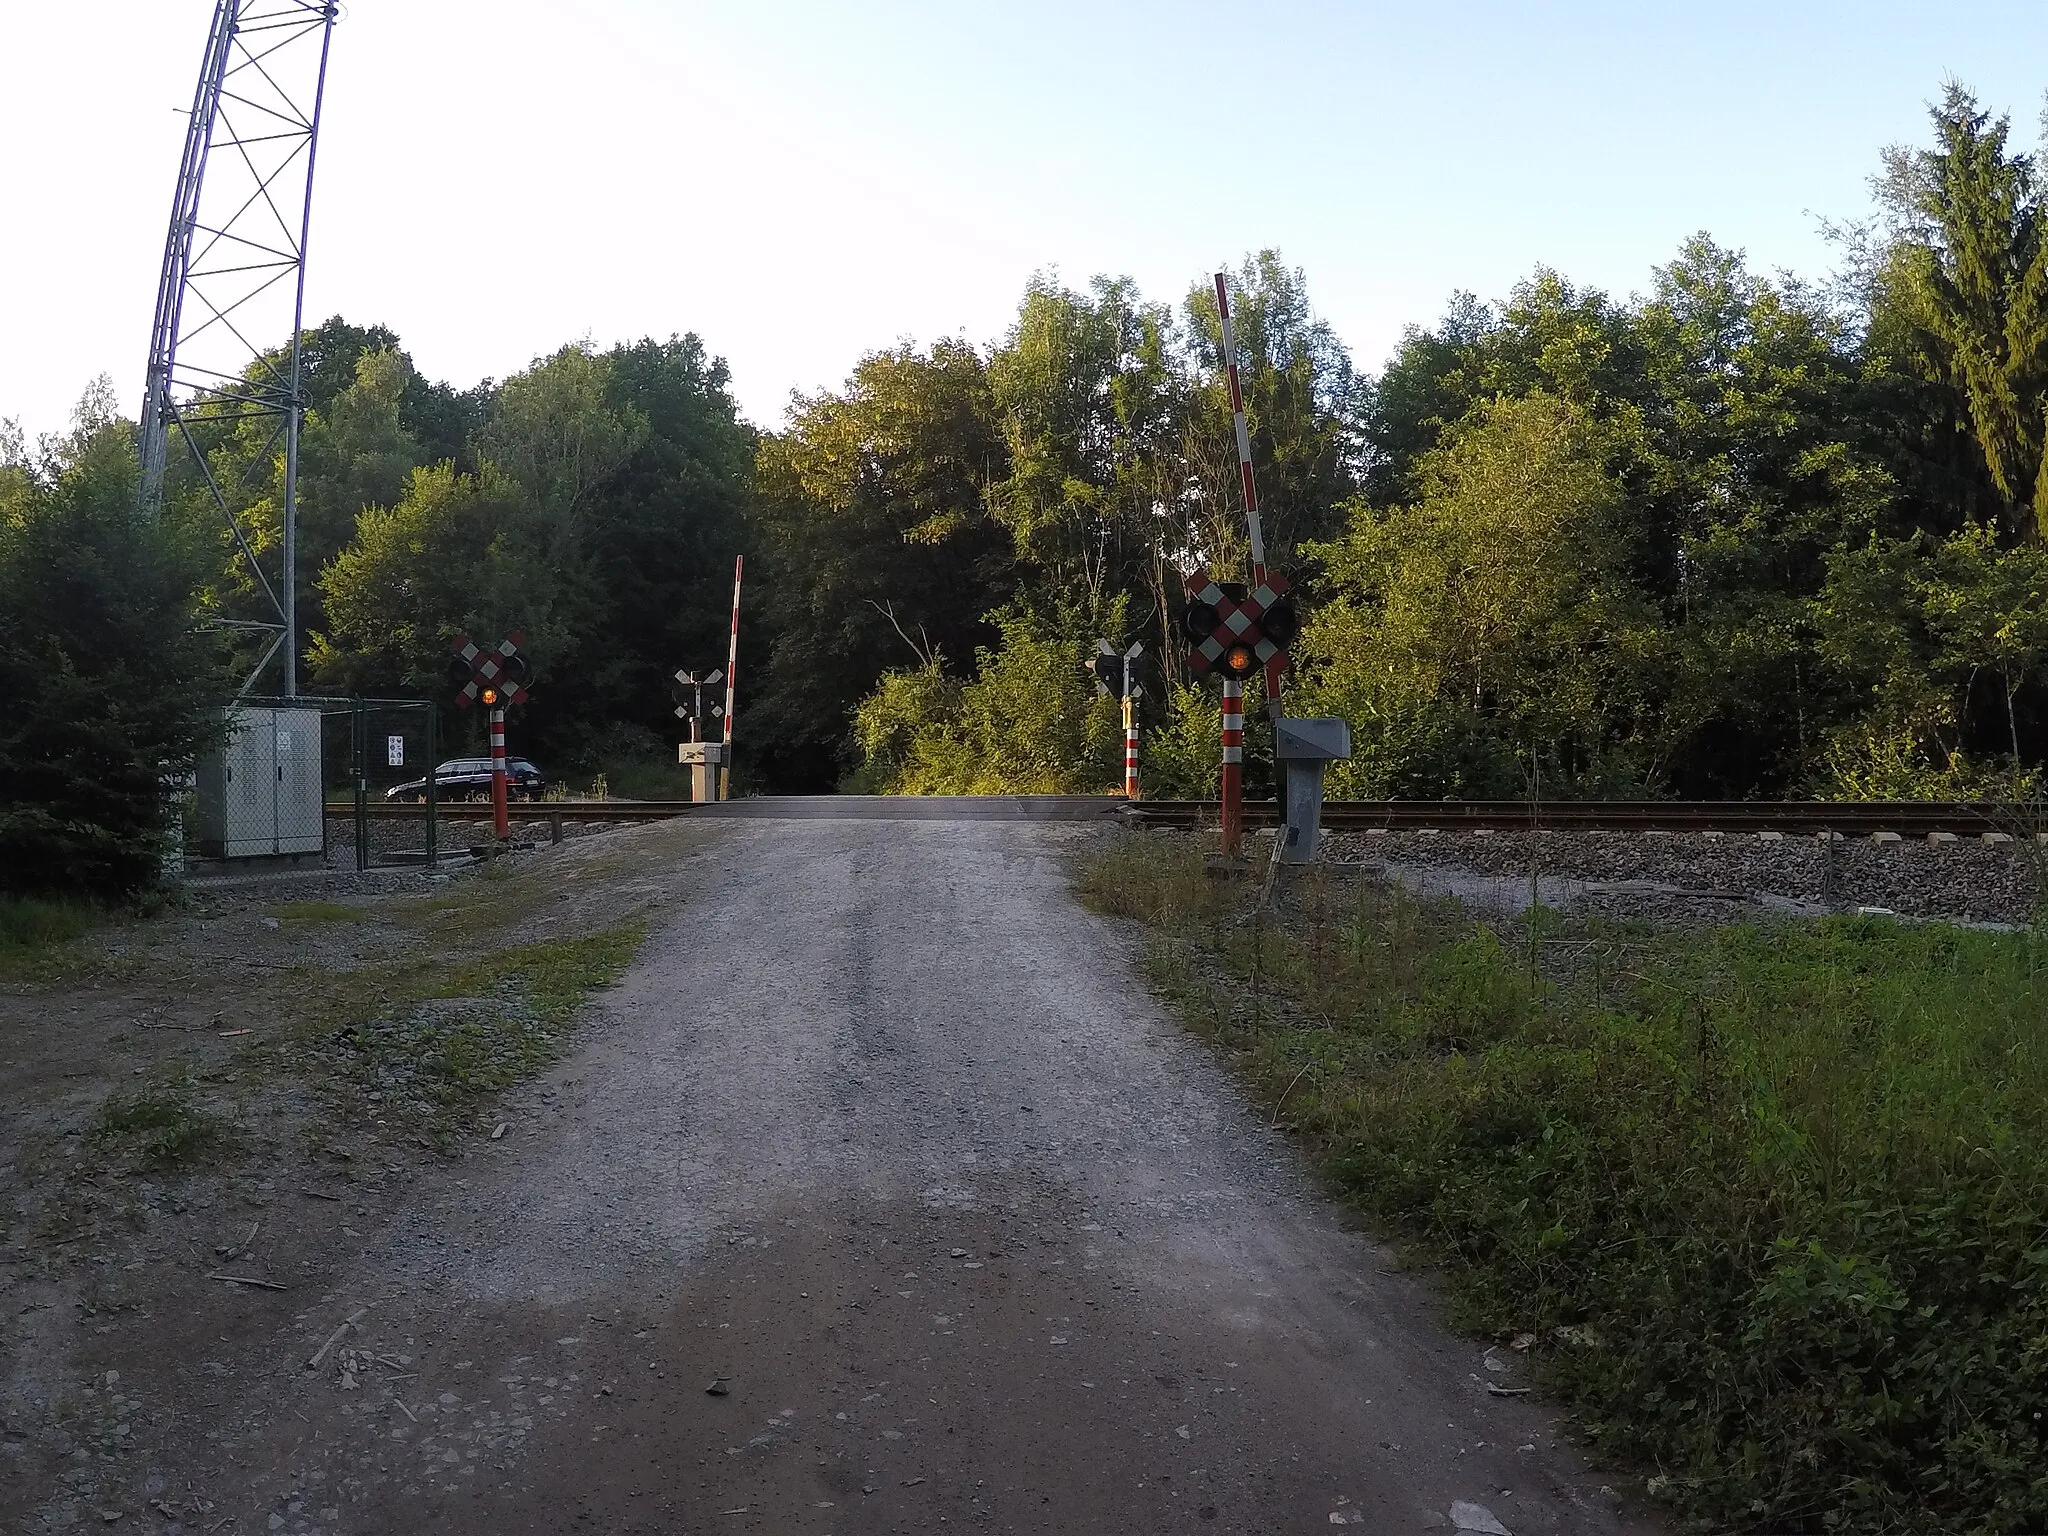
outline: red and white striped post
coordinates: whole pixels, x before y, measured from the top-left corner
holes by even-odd
[[[1237,855],[1242,834],[1242,795],[1243,751],[1242,681],[1226,677],[1222,684],[1221,840],[1223,854],[1227,857]]]
[[[723,733],[724,752],[719,771],[719,800],[730,799],[730,780],[735,704],[735,693],[741,588],[743,569],[743,556],[736,556],[734,589],[732,606],[728,663],[726,670],[726,691]]]
[[[492,796],[494,815],[495,836],[501,842],[509,840],[509,823],[505,737],[505,705],[495,701],[490,704],[489,724],[492,759]]]
[[[1125,733],[1124,788],[1127,798],[1134,801],[1140,799],[1139,756],[1139,736],[1135,703],[1127,680],[1125,693],[1122,701]]]

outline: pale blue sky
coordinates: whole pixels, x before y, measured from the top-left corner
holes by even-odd
[[[2032,145],[2048,69],[2048,5],[1996,3],[1505,4],[1207,4],[667,3],[643,0],[349,0],[335,35],[313,227],[309,313],[391,324],[427,373],[465,386],[583,335],[601,343],[693,329],[732,364],[737,395],[753,419],[774,426],[791,390],[835,385],[862,351],[903,339],[1000,334],[1033,270],[1130,274],[1153,296],[1176,298],[1214,264],[1270,244],[1307,271],[1312,299],[1366,368],[1378,367],[1406,323],[1433,320],[1455,289],[1497,298],[1539,264],[1626,294],[1699,228],[1770,268],[1820,277],[1831,263],[1814,218],[1860,216],[1881,145],[1924,136],[1924,106],[1950,74],[1970,83]],[[35,7],[0,4],[0,126],[11,212],[0,248],[0,411],[39,431],[59,426],[84,382],[106,370],[132,412],[139,392],[164,221],[211,0],[113,0]]]

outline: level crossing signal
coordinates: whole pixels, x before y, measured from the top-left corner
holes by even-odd
[[[1098,696],[1125,698],[1135,698],[1143,692],[1139,674],[1139,660],[1143,651],[1142,642],[1136,642],[1120,653],[1105,639],[1098,639],[1098,652],[1087,664],[1095,679]]]
[[[1196,673],[1213,671],[1228,680],[1243,681],[1277,658],[1284,663],[1286,646],[1297,636],[1300,622],[1285,579],[1270,574],[1253,590],[1240,583],[1214,581],[1202,570],[1186,579],[1188,602],[1181,625],[1191,646],[1190,665]]]
[[[531,664],[523,652],[524,634],[515,630],[494,648],[478,647],[465,636],[456,637],[447,670],[448,683],[455,689],[457,706],[465,708],[479,702],[490,708],[524,702],[528,697],[526,685],[531,676]]]
[[[675,673],[671,692],[676,702],[674,713],[677,718],[691,720],[701,719],[707,716],[714,719],[722,718],[725,713],[724,705],[714,697],[707,710],[704,692],[725,679],[723,669],[714,669],[701,679],[687,670],[680,670]]]

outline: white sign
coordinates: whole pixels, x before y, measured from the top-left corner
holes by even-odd
[[[400,735],[387,735],[387,766],[402,766],[404,762],[404,738]]]
[[[276,750],[281,755],[287,755],[291,752],[292,744],[292,736],[290,730],[285,728],[278,728],[276,732]]]

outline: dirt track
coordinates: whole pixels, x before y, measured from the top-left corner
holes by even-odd
[[[652,1531],[1284,1531],[1353,1523],[1386,1534],[1451,1528],[1454,1504],[1482,1505],[1511,1533],[1632,1531],[1529,1400],[1489,1394],[1515,1378],[1433,1325],[1424,1296],[1306,1186],[1292,1154],[1198,1045],[1182,1036],[1135,980],[1127,932],[1074,906],[1063,860],[1081,831],[1020,823],[734,822],[689,866],[706,890],[665,910],[632,972],[600,1001],[570,1060],[508,1102],[506,1136],[348,1228],[354,1252],[324,1295],[251,1293],[245,1331],[190,1368],[219,1384],[188,1404],[127,1507],[158,1530],[375,1532]],[[367,1307],[315,1371],[304,1362],[340,1320]]]

